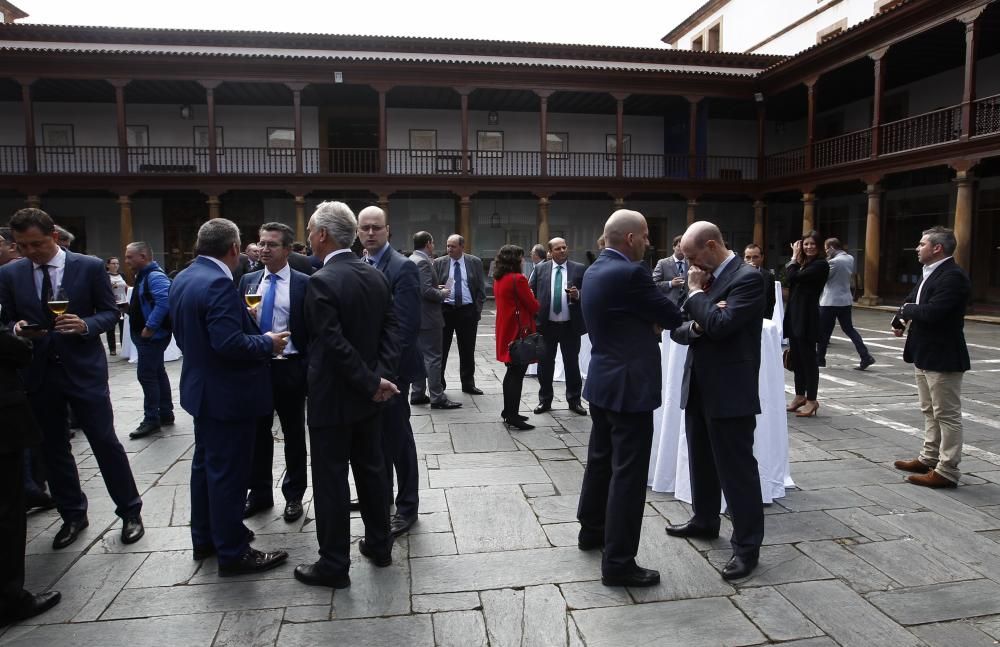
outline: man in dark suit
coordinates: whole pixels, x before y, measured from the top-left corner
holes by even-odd
[[[87,498],[81,488],[76,462],[71,450],[66,417],[67,403],[72,407],[89,442],[107,488],[116,505],[116,514],[123,519],[122,542],[135,543],[145,534],[140,514],[142,503],[124,450],[115,433],[105,352],[101,339],[103,334],[117,325],[119,313],[102,260],[60,249],[53,221],[43,210],[28,208],[16,212],[9,223],[24,258],[5,265],[0,272],[0,304],[5,321],[12,322],[14,334],[34,341],[34,358],[23,374],[34,414],[43,432],[42,450],[50,487],[63,523],[52,544],[56,549],[70,545],[88,525]],[[50,296],[62,294],[68,302],[65,313],[55,316],[46,303]]]
[[[647,223],[641,213],[620,209],[612,214],[604,227],[605,248],[585,273],[586,290],[582,292],[582,309],[592,344],[591,360],[583,395],[590,403],[593,423],[577,516],[581,526],[577,544],[582,551],[603,547],[602,582],[608,586],[652,586],[660,581],[659,572],[637,566],[635,558],[638,551],[653,430],[653,412],[661,403],[661,366],[659,348],[653,332],[656,325],[670,330],[681,324],[680,312],[654,284],[648,267],[639,263],[649,245]]]
[[[410,259],[417,267],[420,281],[421,309],[420,332],[418,338],[418,349],[423,358],[426,380],[418,378],[413,381],[411,388],[410,405],[430,404],[432,409],[451,409],[460,408],[463,404],[449,400],[444,393],[443,368],[441,360],[443,340],[444,317],[441,303],[451,293],[451,289],[439,283],[435,274],[433,263],[434,241],[430,233],[423,231],[414,234],[414,252]]]
[[[753,454],[755,416],[760,413],[759,391],[760,349],[764,302],[762,274],[725,247],[720,230],[708,221],[694,222],[682,237],[681,248],[691,264],[688,280],[689,293],[683,307],[691,319],[672,333],[673,341],[689,346],[681,391],[681,406],[684,410],[694,515],[686,524],[667,526],[670,536],[715,538],[719,535],[721,495],[724,491],[733,526],[731,541],[733,554],[721,573],[728,580],[746,577],[756,567],[764,534],[764,519],[757,462]]]
[[[308,276],[314,273],[316,269],[310,261],[308,257],[300,253],[292,251],[288,257],[288,265],[294,270],[307,275]],[[261,253],[263,258],[263,249]]]
[[[39,615],[59,602],[62,597],[57,590],[34,595],[24,590],[25,567],[26,517],[24,494],[24,448],[38,445],[41,439],[17,369],[27,368],[31,361],[31,342],[16,337],[5,327],[0,327],[0,418],[3,422],[3,429],[0,433],[0,506],[0,627]]]
[[[906,481],[916,485],[934,488],[955,488],[962,475],[958,467],[962,451],[961,385],[964,372],[970,369],[970,359],[964,335],[964,318],[971,291],[970,279],[952,257],[957,244],[953,230],[942,227],[934,227],[925,231],[916,249],[919,260],[923,266],[923,280],[908,296],[891,323],[895,336],[901,337],[909,324],[903,357],[905,362],[913,364],[925,426],[923,447],[917,459],[895,461],[894,467],[913,473]]]
[[[308,377],[308,414],[319,561],[295,567],[295,577],[306,584],[344,588],[350,586],[350,493],[347,468],[353,471],[366,536],[359,544],[360,553],[381,568],[391,564],[392,537],[389,525],[389,498],[381,438],[382,403],[399,393],[395,385],[399,356],[399,327],[392,309],[392,295],[386,275],[357,257],[350,248],[357,235],[357,221],[348,206],[339,202],[320,203],[309,221],[309,238],[313,251],[324,259],[324,266],[310,277],[304,310],[310,337]]]
[[[248,546],[250,535],[242,520],[254,444],[254,430],[258,418],[272,412],[272,396],[268,364],[272,355],[284,351],[289,333],[260,332],[233,284],[231,273],[238,263],[240,239],[236,224],[218,217],[205,222],[198,231],[194,262],[177,276],[171,288],[170,309],[175,338],[184,355],[180,384],[181,405],[194,419],[195,448],[191,468],[191,531],[195,559],[200,560],[217,553],[219,574],[225,576],[265,571],[288,559],[285,551],[261,552]]]
[[[764,267],[761,247],[755,243],[751,243],[746,246],[743,259],[745,263],[752,266],[760,272],[764,278],[765,283],[764,290],[765,309],[764,310],[764,318],[769,319],[773,317],[773,311],[776,300],[775,284],[776,278],[773,270]]]
[[[534,411],[535,415],[550,410],[553,397],[553,377],[557,348],[561,348],[566,382],[566,398],[570,410],[580,415],[587,415],[587,411],[581,405],[582,380],[578,360],[581,336],[587,332],[580,304],[580,291],[583,285],[585,266],[569,260],[568,244],[561,238],[553,238],[548,244],[550,259],[537,264],[529,280],[529,285],[538,300],[540,306],[537,316],[538,329],[545,342],[545,355],[539,359],[538,371],[539,391],[539,402]]]
[[[652,273],[653,281],[675,305],[679,305],[686,293],[687,271],[689,264],[680,248],[681,235],[677,235],[673,241],[673,254],[658,261]]]
[[[261,332],[291,333],[280,359],[270,362],[270,381],[273,399],[273,410],[260,417],[257,422],[249,487],[244,510],[244,519],[273,506],[272,475],[274,445],[272,433],[274,414],[278,415],[282,430],[286,470],[282,483],[282,491],[285,501],[283,516],[286,522],[293,522],[303,515],[302,501],[307,485],[307,457],[305,437],[305,410],[308,337],[303,309],[308,276],[291,268],[288,262],[294,235],[290,227],[281,223],[271,222],[260,226],[258,249],[265,268],[242,276],[239,288],[240,294],[246,294],[255,284],[263,300],[253,310]]]
[[[412,382],[425,376],[423,359],[417,346],[421,323],[421,308],[420,279],[416,265],[391,247],[389,240],[391,233],[384,210],[376,206],[368,206],[358,214],[358,236],[365,250],[365,260],[385,274],[393,296],[393,312],[399,324],[400,355],[398,376],[394,383],[401,395],[390,399],[384,407],[382,418],[382,442],[386,465],[387,489],[390,500],[393,492],[393,471],[398,478],[398,492],[395,499],[396,510],[390,521],[390,530],[394,537],[407,531],[417,520],[419,500],[418,493],[419,486],[417,456],[410,419],[410,406],[407,397]]]
[[[478,257],[464,253],[465,241],[461,235],[453,234],[446,240],[447,255],[434,260],[434,267],[438,283],[450,285],[449,281],[453,282],[450,294],[445,297],[442,306],[444,320],[441,368],[442,372],[442,385],[447,385],[444,376],[453,336],[457,337],[460,365],[460,377],[463,392],[478,395],[483,393],[475,384],[475,348],[478,325],[485,300],[485,275],[482,261]]]

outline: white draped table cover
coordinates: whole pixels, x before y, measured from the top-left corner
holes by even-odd
[[[133,364],[137,362],[137,355],[134,351],[134,345],[131,336],[129,314],[124,315],[124,330],[120,352],[119,354]],[[164,361],[174,361],[181,358],[182,354],[172,335],[170,342],[164,353]],[[132,291],[134,288],[130,287],[128,291],[128,299],[131,300]]]

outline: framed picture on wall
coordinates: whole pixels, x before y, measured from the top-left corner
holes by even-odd
[[[617,138],[616,134],[606,134],[606,149],[607,155],[606,159],[612,160],[616,159],[617,151]],[[627,156],[631,151],[631,138],[630,134],[623,134],[622,139],[623,156]],[[625,161],[629,158],[625,157]]]
[[[503,153],[503,131],[477,131],[477,157],[502,157]]]
[[[194,126],[193,129],[195,153],[201,155],[207,155],[209,145],[208,126]],[[224,155],[224,149],[223,128],[220,126],[216,126],[216,155]]]
[[[149,129],[148,125],[126,125],[126,141],[130,155],[148,155],[149,139]]]
[[[547,159],[552,160],[568,159],[568,153],[569,149],[568,142],[568,133],[564,132],[548,132],[546,135],[546,145]]]
[[[287,156],[294,155],[295,137],[295,132],[294,128],[282,127],[267,127],[267,139],[268,155],[274,155]]]
[[[57,155],[68,155],[73,154],[74,140],[74,132],[72,124],[42,124],[42,139],[46,154]]]
[[[437,148],[437,130],[433,129],[409,129],[409,145],[411,157],[420,157],[435,156]]]

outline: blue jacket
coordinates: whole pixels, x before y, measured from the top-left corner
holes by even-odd
[[[154,331],[153,340],[161,340],[170,337],[171,331],[161,328],[162,321],[169,313],[169,295],[171,284],[170,280],[157,263],[153,261],[136,275],[134,285],[140,307],[146,322],[146,327]],[[151,306],[145,293],[148,282],[148,291],[153,295],[154,302]]]
[[[180,385],[181,406],[193,416],[225,421],[248,420],[269,414],[273,409],[269,362],[272,352],[272,343],[269,337],[260,334],[233,282],[210,260],[199,257],[175,278],[171,289],[170,310],[175,338],[184,355]]]
[[[388,279],[393,297],[393,311],[399,325],[399,336],[400,356],[398,372],[398,380],[405,382],[411,382],[426,376],[423,359],[417,345],[422,319],[422,297],[420,289],[420,276],[416,265],[407,258],[390,247],[382,256],[377,267]]]
[[[614,250],[605,249],[584,274],[586,290],[581,292],[581,306],[592,346],[591,360],[583,395],[593,405],[619,413],[652,412],[661,405],[661,356],[654,329],[654,323],[665,329],[674,329],[682,323],[680,311],[654,283],[649,268],[643,264],[630,262]]]
[[[305,294],[309,276],[290,267],[290,306],[289,329],[291,333],[291,341],[296,351],[305,357],[308,349],[309,340],[307,327],[304,318],[304,306]],[[264,270],[262,269],[243,275],[240,280],[239,294],[245,294],[249,286],[255,283],[259,284],[263,280]]]

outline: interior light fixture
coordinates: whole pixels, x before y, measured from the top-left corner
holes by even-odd
[[[193,113],[192,109],[190,105],[185,104],[180,107],[180,115],[181,119],[188,120],[193,118]]]

